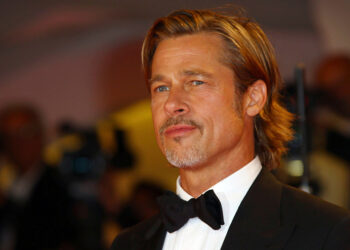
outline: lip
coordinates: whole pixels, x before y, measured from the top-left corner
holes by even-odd
[[[164,134],[168,137],[172,138],[177,137],[184,136],[192,132],[192,131],[197,128],[195,126],[180,124],[178,125],[174,125],[167,128],[164,132]]]

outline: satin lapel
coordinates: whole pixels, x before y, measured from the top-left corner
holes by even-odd
[[[236,249],[240,250],[245,249],[253,250],[254,249],[281,249],[289,238],[294,229],[294,225],[290,224],[283,225],[280,220],[281,216],[280,206],[281,204],[282,186],[267,170],[263,169],[251,187],[241,204],[231,224],[221,249],[223,250]]]
[[[160,218],[158,217],[154,224],[149,229],[144,235],[144,239],[142,243],[141,244],[140,250],[162,250],[162,249],[166,234],[166,231],[162,223]]]

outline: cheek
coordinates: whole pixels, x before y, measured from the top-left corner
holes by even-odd
[[[152,115],[152,119],[154,128],[156,129],[160,127],[161,125],[159,124],[160,122],[161,117],[160,108],[156,106],[154,106],[152,105],[151,109]]]
[[[213,121],[213,122],[215,126],[215,132],[220,135],[219,136],[223,137],[228,136],[226,137],[231,137],[235,135],[236,134],[241,132],[244,126],[244,122],[237,108],[232,105],[232,102],[226,102],[225,105],[220,108],[217,107],[216,115]]]
[[[164,123],[164,115],[161,108],[159,106],[155,105],[154,106],[152,102],[151,110],[152,112],[152,117],[153,125],[157,141],[160,142],[160,139],[159,130]]]

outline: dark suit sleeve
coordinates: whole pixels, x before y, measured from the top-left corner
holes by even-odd
[[[329,234],[327,238],[324,250],[331,250],[335,249],[340,250],[350,250],[350,215],[346,217],[337,224],[334,227]]]
[[[113,242],[111,247],[110,250],[129,250],[133,249],[132,245],[129,243],[133,242],[131,236],[127,237],[126,238],[124,233],[121,233],[121,235],[117,236]]]
[[[110,250],[154,250],[161,249],[165,238],[166,233],[165,228],[161,226],[160,214],[158,214],[134,226],[127,229],[119,234],[115,239],[111,246]]]
[[[115,238],[110,248],[110,250],[114,250],[117,249],[118,242],[118,238]]]

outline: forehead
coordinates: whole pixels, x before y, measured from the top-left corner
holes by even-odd
[[[205,32],[199,33],[182,35],[177,37],[164,39],[159,44],[155,52],[152,63],[151,68],[152,74],[159,69],[165,68],[171,64],[174,66],[173,64],[186,65],[190,64],[194,66],[197,65],[202,66],[206,63],[217,63],[222,65],[222,57],[224,50],[224,43],[222,39],[217,35],[213,33]]]

